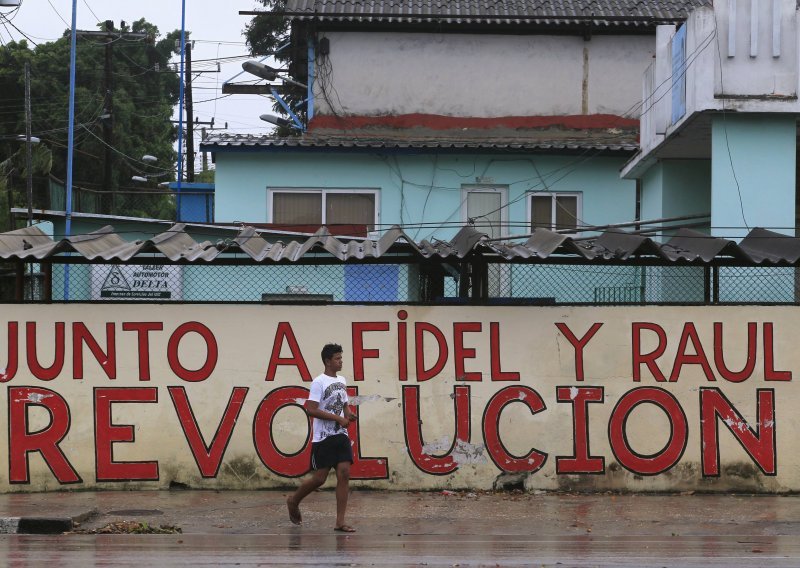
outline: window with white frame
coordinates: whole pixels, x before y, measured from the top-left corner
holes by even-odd
[[[268,206],[270,222],[276,224],[299,225],[351,225],[366,226],[368,232],[374,231],[379,219],[378,190],[323,189],[302,189],[276,188],[268,190]]]
[[[544,228],[552,230],[572,230],[577,231],[580,225],[579,221],[581,214],[581,193],[548,193],[538,192],[530,195],[529,200],[529,213],[530,227],[532,231],[538,228]]]

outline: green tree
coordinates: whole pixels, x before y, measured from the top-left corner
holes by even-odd
[[[178,103],[179,79],[168,63],[181,32],[175,31],[161,38],[156,27],[142,19],[115,31],[147,33],[147,40],[128,39],[122,36],[113,40],[112,78],[113,112],[110,117],[105,114],[107,102],[104,81],[106,39],[87,36],[78,38],[76,58],[75,133],[73,180],[75,191],[73,204],[88,212],[110,212],[110,200],[97,198],[107,191],[118,192],[113,212],[122,215],[152,216],[164,213],[165,205],[151,196],[137,195],[143,188],[132,187],[131,177],[135,175],[149,178],[146,187],[155,188],[158,182],[174,180],[176,156],[173,146],[177,133],[170,121],[174,106]],[[24,63],[30,62],[33,135],[42,139],[42,145],[52,150],[52,175],[63,181],[66,177],[67,164],[69,64],[70,46],[69,35],[67,31],[61,39],[30,48],[26,41],[13,42],[0,49],[0,163],[18,151],[20,143],[9,138],[25,132],[24,93]],[[111,187],[104,187],[104,167],[106,147],[103,141],[103,121],[112,121],[113,130]],[[48,207],[57,202],[48,179],[39,172],[37,178],[36,207]],[[142,163],[140,158],[146,154],[157,156],[157,164]],[[7,179],[18,190],[20,179],[14,173]]]
[[[245,38],[251,54],[257,56],[273,55],[275,60],[288,68],[289,74],[299,82],[308,82],[306,37],[304,33],[296,32],[293,39],[290,21],[285,16],[286,0],[258,0],[266,8],[265,13],[254,17],[245,27]],[[288,86],[280,93],[290,106],[297,109],[296,113],[302,121],[306,120],[306,109],[300,104],[307,96],[306,90],[296,86]],[[289,127],[276,127],[276,133],[280,136],[290,136],[300,134],[296,129]],[[282,106],[276,102],[273,106],[273,110],[280,115],[288,116]],[[289,48],[279,49],[288,44]]]

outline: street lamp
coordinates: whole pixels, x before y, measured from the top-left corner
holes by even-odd
[[[295,124],[291,121],[274,115],[268,114],[262,114],[259,118],[264,121],[281,127],[291,127],[300,130],[300,127]]]
[[[145,154],[142,158],[142,161],[146,163],[154,163],[158,161],[158,158],[154,156]]]
[[[278,73],[286,73],[257,61],[247,61],[242,64],[243,70],[267,81],[275,81],[278,77]],[[285,76],[280,77],[283,82],[307,89],[309,87],[305,84],[297,81]]]

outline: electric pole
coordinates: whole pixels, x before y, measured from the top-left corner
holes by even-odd
[[[103,186],[107,202],[103,209],[109,213],[114,214],[116,206],[116,192],[113,182],[113,175],[115,159],[113,150],[114,134],[113,95],[114,88],[113,75],[113,43],[119,39],[132,39],[145,40],[150,37],[147,33],[135,32],[124,32],[115,30],[113,21],[107,19],[104,24],[105,30],[92,31],[78,30],[78,34],[83,37],[93,38],[105,41],[104,84],[104,108],[102,121],[104,149],[104,163]]]
[[[194,182],[195,153],[194,152],[194,124],[193,109],[192,86],[192,61],[191,57],[192,47],[192,41],[186,42],[185,77],[185,82],[186,86],[185,93],[186,119],[187,130],[186,149],[186,181],[190,183]]]
[[[112,185],[112,178],[114,154],[111,149],[113,145],[113,125],[114,121],[113,108],[113,48],[114,40],[109,38],[105,45],[104,87],[105,91],[105,99],[104,118],[102,122],[103,128],[103,139],[105,143],[104,154],[104,178],[103,189],[107,192],[113,192],[109,195],[110,203],[108,209],[109,213],[114,214],[115,212],[116,201]],[[106,31],[110,33],[114,28],[113,21],[107,20],[105,23]]]
[[[32,158],[31,136],[32,122],[31,105],[30,82],[30,65],[27,61],[24,66],[25,80],[25,100],[26,122],[26,159],[27,181],[27,205],[28,209],[27,216],[27,225],[32,226],[33,207]]]

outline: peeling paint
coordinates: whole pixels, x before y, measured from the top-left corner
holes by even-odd
[[[380,395],[374,394],[375,395],[357,396],[351,397],[347,403],[353,406],[358,406],[365,403],[375,402],[379,401],[390,402],[396,400],[396,397],[385,397]]]
[[[487,463],[487,459],[485,453],[485,446],[481,444],[471,444],[463,440],[457,439],[452,454],[453,461],[459,465]]]
[[[435,455],[449,450],[451,446],[451,441],[449,436],[444,436],[434,441],[424,445],[422,449],[423,453],[429,455]]]
[[[749,427],[746,421],[735,420],[729,417],[724,420],[724,421],[727,426],[732,429],[737,429],[741,432],[746,431]]]
[[[571,400],[575,400],[579,393],[578,387],[572,386],[570,389],[570,398]]]
[[[44,399],[54,396],[50,394],[29,393],[28,397],[24,399],[19,400],[16,402],[27,402],[36,404],[40,404]]]
[[[307,400],[308,399],[301,398],[297,398],[293,401],[297,404],[301,406],[304,406]]]
[[[518,399],[522,401],[523,399],[524,401],[527,396],[526,393],[524,391],[520,391],[518,395]]]

